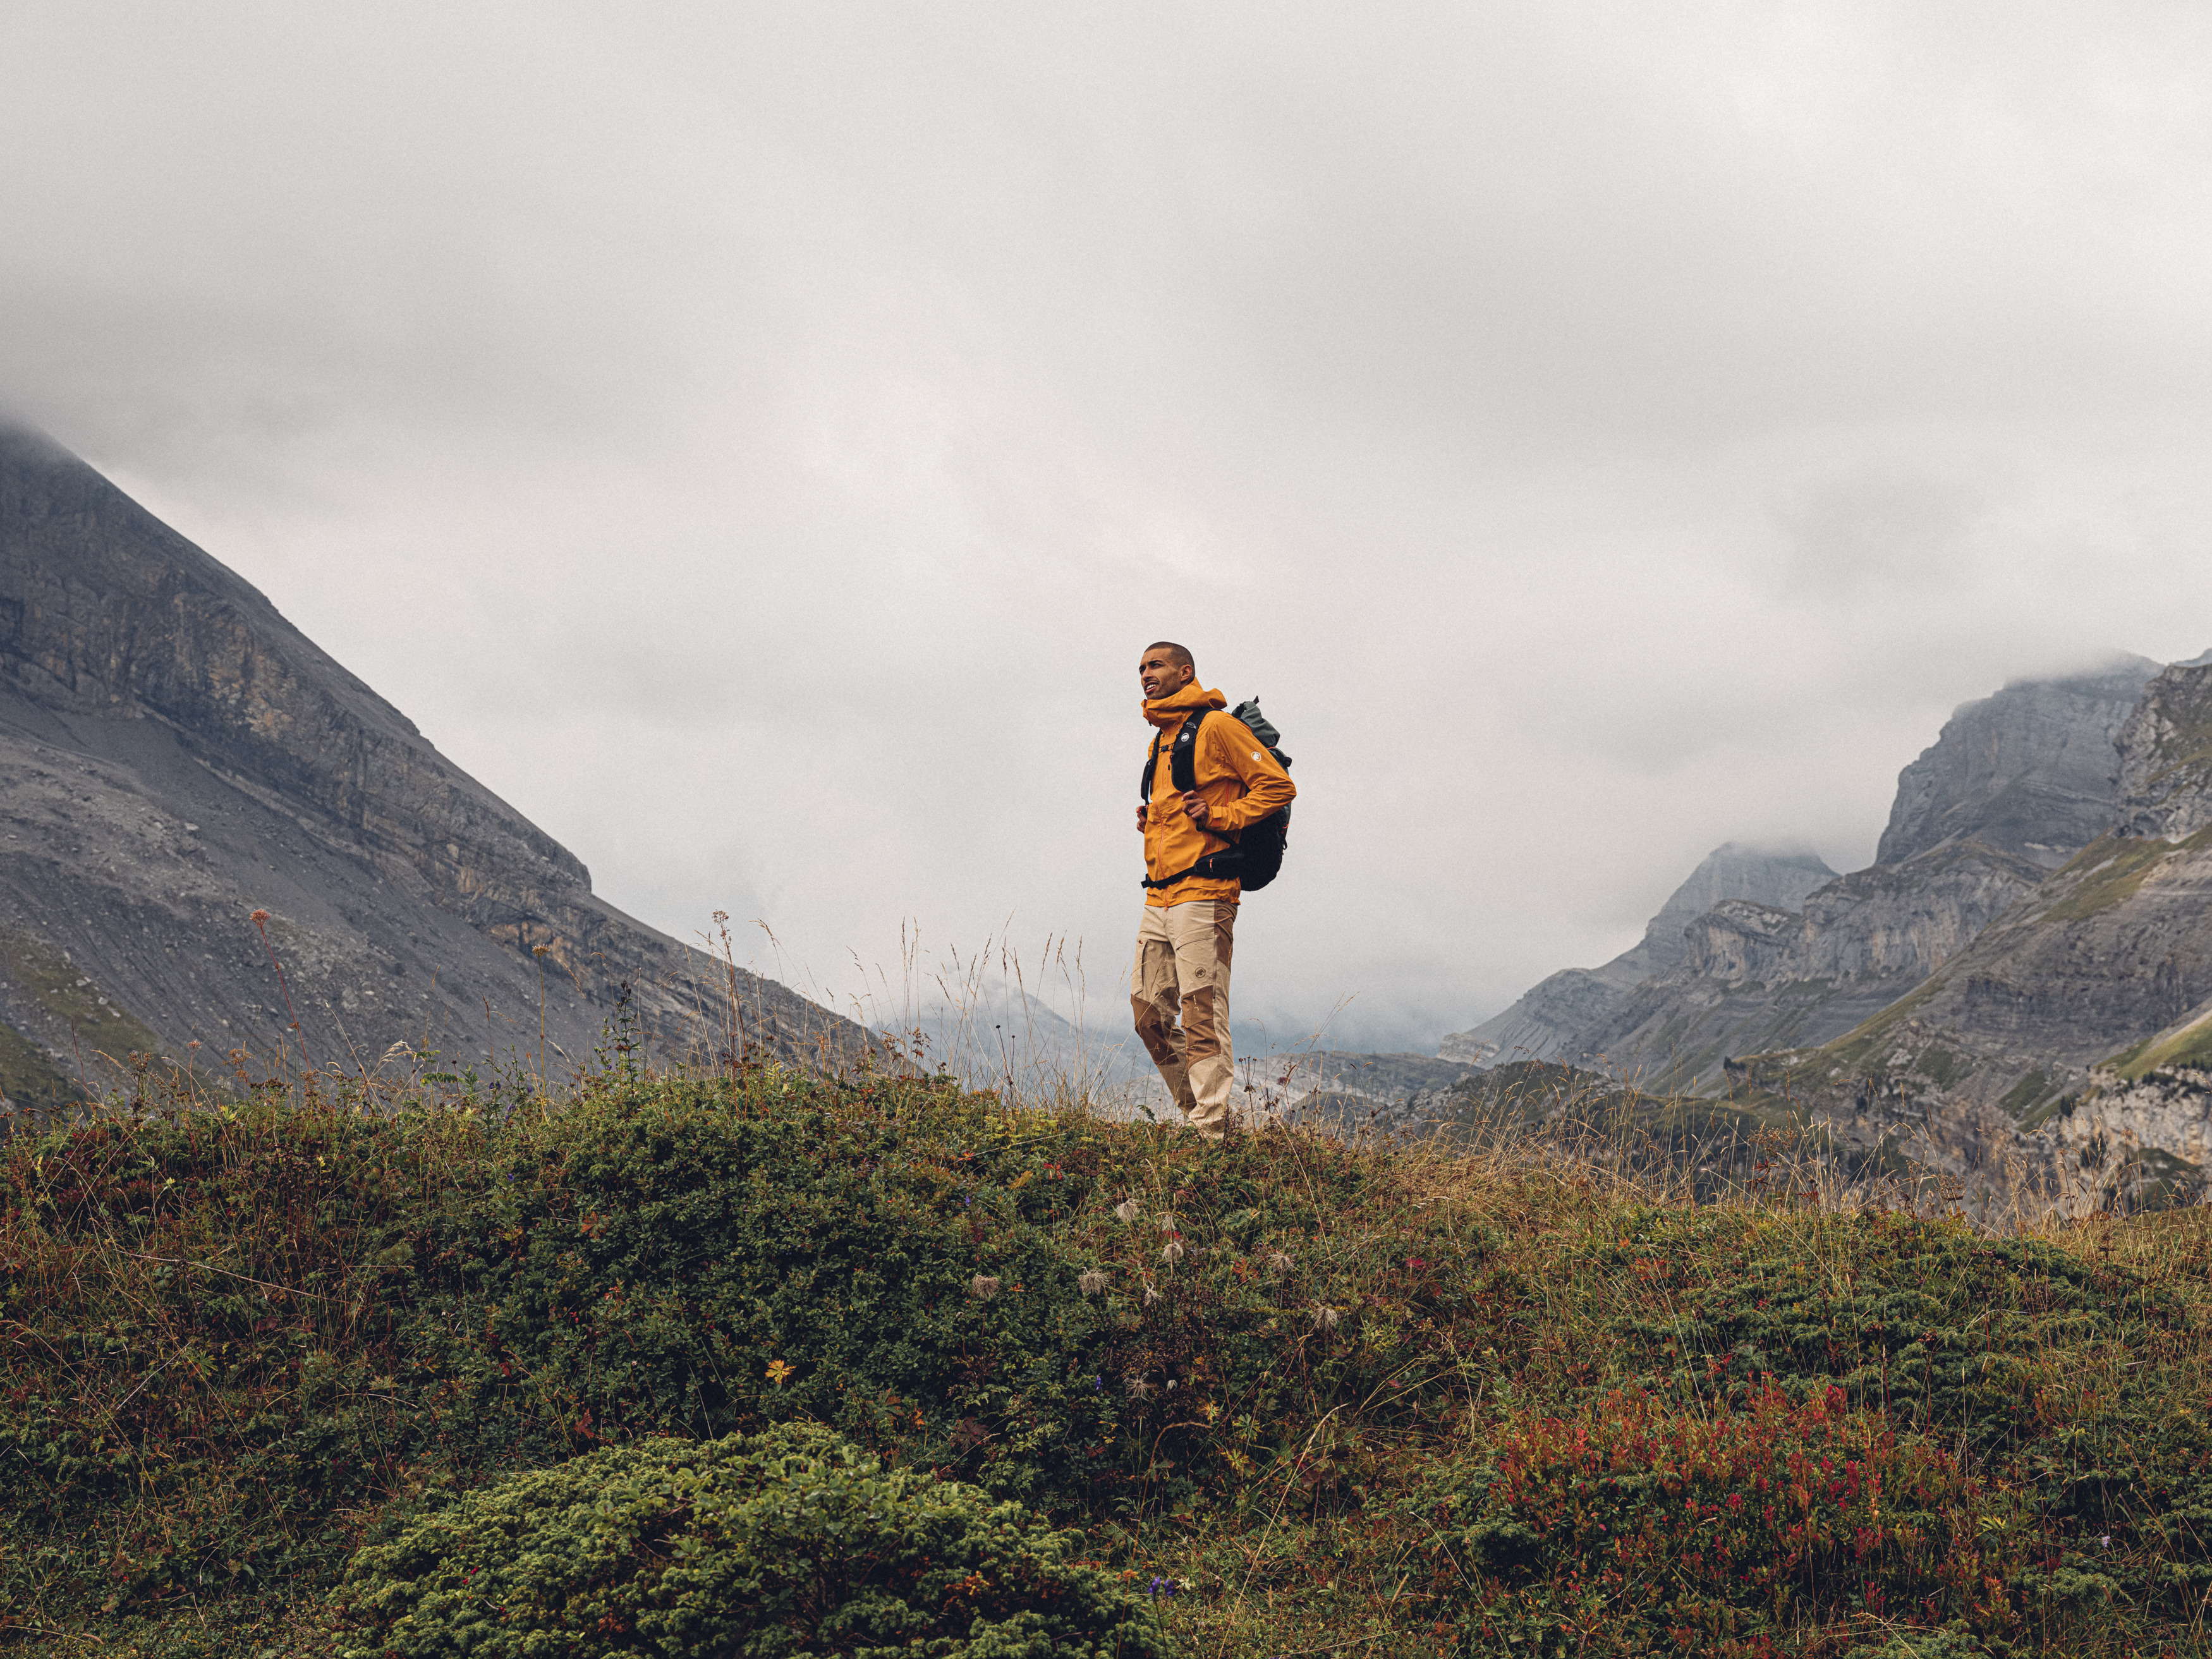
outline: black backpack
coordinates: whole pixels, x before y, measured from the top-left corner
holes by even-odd
[[[1244,892],[1255,891],[1269,884],[1278,874],[1286,849],[1291,809],[1289,805],[1252,823],[1231,838],[1233,845],[1207,855],[1191,867],[1164,878],[1143,880],[1146,889],[1164,888],[1190,878],[1238,879]],[[1201,710],[1187,717],[1174,736],[1170,750],[1170,777],[1177,792],[1195,789],[1194,745],[1203,720],[1216,711]],[[1287,772],[1291,759],[1279,748],[1279,734],[1261,712],[1256,699],[1248,699],[1226,714],[1243,723]],[[1150,804],[1162,736],[1156,735],[1143,772],[1139,799]]]

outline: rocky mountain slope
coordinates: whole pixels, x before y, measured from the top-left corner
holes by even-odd
[[[2212,665],[2171,665],[2153,680],[2117,735],[2116,770],[2119,793],[2106,830],[1907,996],[1818,1051],[1759,1057],[1744,1073],[1752,1083],[1804,1091],[1844,1138],[1864,1146],[1884,1143],[1983,1188],[2027,1179],[2046,1194],[2079,1199],[2094,1188],[2161,1179],[2202,1160],[2212,1136]]]
[[[1298,1049],[1242,1059],[1238,1062],[1240,1105],[1263,1119],[1318,1123],[1342,1132],[1396,1131],[1431,1121],[1455,1107],[1455,1089],[1486,1075],[1485,1070],[1468,1063],[1412,1054]]]
[[[314,1064],[373,1066],[397,1043],[460,1064],[525,1055],[558,1073],[604,1038],[625,988],[641,1036],[662,1050],[751,1045],[793,1059],[857,1056],[867,1034],[775,983],[731,969],[639,923],[595,897],[581,862],[443,757],[397,711],[287,623],[263,595],[43,437],[0,428],[0,1089],[19,1102],[59,1099],[137,1053],[203,1061],[241,1047],[265,1057],[281,1046]]]
[[[1877,848],[1876,866],[1897,866],[1941,844],[1972,839],[2053,870],[2111,827],[2116,792],[2114,740],[2160,665],[2142,658],[2125,655],[2098,672],[2058,678],[2016,682],[1955,712],[1936,743],[1901,772],[1888,823]]]
[[[1650,921],[1642,939],[1629,950],[1596,969],[1564,969],[1546,978],[1498,1015],[1466,1031],[1446,1036],[1437,1053],[1440,1059],[1481,1066],[1545,1060],[1566,1054],[1582,1057],[1587,1047],[1583,1037],[1611,1020],[1638,985],[1681,966],[1692,949],[1686,933],[1689,926],[1725,902],[1748,902],[1764,908],[1787,908],[1835,878],[1837,872],[1810,852],[1764,850],[1729,842],[1710,853]]]
[[[1493,1022],[1449,1042],[1442,1054],[1468,1059],[1475,1041],[1500,1042],[1488,1059],[1542,1058],[1589,1066],[1660,1089],[1713,1091],[1725,1087],[1731,1057],[1779,1048],[1814,1047],[1839,1036],[1912,991],[2112,822],[2118,801],[2114,740],[2157,665],[2128,656],[2089,673],[2017,683],[1956,710],[1934,744],[1905,769],[1875,864],[1850,875],[1813,882],[1785,898],[1732,893],[1686,917],[1671,900],[1637,949],[1593,974],[1553,975]],[[1677,935],[1670,958],[1651,947],[1662,927]],[[1504,1046],[1509,1037],[1528,1045],[1525,1056]]]

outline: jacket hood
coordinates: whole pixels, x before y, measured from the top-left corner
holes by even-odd
[[[1200,687],[1195,681],[1165,698],[1144,700],[1141,706],[1146,720],[1164,730],[1177,725],[1192,713],[1200,710],[1225,708],[1226,700],[1222,693]]]

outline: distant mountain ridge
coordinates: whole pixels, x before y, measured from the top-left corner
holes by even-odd
[[[1750,864],[1734,843],[1716,852],[1651,922],[1643,943],[1601,969],[1555,974],[1492,1021],[1446,1040],[1442,1056],[1487,1063],[1544,1059],[1598,1069],[1650,1088],[1711,1091],[1726,1086],[1729,1061],[1740,1055],[1817,1046],[1843,1035],[1913,990],[2112,823],[2120,804],[2115,741],[2158,665],[2124,655],[2087,672],[2016,682],[1955,710],[1933,744],[1904,769],[1875,864],[1841,878],[1818,862]],[[1775,890],[1720,892],[1707,870],[1729,871],[1741,890],[1768,881]],[[1656,944],[1662,933],[1675,935],[1670,951]]]
[[[528,1049],[556,1066],[586,1055],[608,1030],[623,995],[643,1036],[665,1046],[749,1044],[789,1059],[860,1054],[868,1034],[777,984],[729,967],[638,923],[594,896],[581,861],[444,757],[400,714],[291,626],[258,592],[43,436],[0,427],[0,1090],[18,1099],[64,1095],[90,1075],[88,1054],[269,1051],[280,1042],[319,1060],[370,1064],[397,1042],[465,1062]],[[265,910],[268,949],[250,918]]]
[[[1726,897],[1686,926],[1681,959],[1623,991],[1607,985],[1589,1016],[1555,1037],[1556,1053],[1583,1065],[1809,1122],[1857,1168],[1896,1167],[1941,1174],[1985,1215],[2201,1200],[2212,1189],[2212,654],[2161,667],[2129,657],[2088,673],[2018,683],[1958,710],[1932,746],[1905,769],[1876,863],[1808,892],[1795,908]],[[1556,975],[1516,1006],[1539,1009]]]
[[[1689,927],[1719,905],[1731,901],[1785,908],[1835,878],[1836,872],[1808,850],[1771,851],[1729,842],[1707,855],[1652,918],[1638,945],[1595,970],[1565,969],[1545,979],[1504,1012],[1473,1029],[1446,1036],[1438,1050],[1439,1059],[1483,1065],[1584,1057],[1587,1034],[1603,1029],[1639,984],[1680,967],[1690,954]]]

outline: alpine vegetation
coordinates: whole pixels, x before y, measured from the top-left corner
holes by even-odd
[[[1850,1655],[2194,1654],[2212,1570],[2212,1366],[2204,1319],[2212,1237],[2200,1211],[2088,1219],[2002,1237],[1926,1205],[1850,1200],[1763,1172],[1726,1186],[1635,1176],[1592,1147],[1511,1135],[1364,1145],[1295,1127],[1225,1138],[1020,1104],[911,1074],[831,1079],[767,1065],[662,1077],[623,1060],[555,1100],[523,1081],[429,1080],[392,1093],[296,1078],[222,1099],[149,1072],[141,1094],[59,1123],[21,1122],[0,1152],[0,1628],[58,1655],[941,1654]]]

